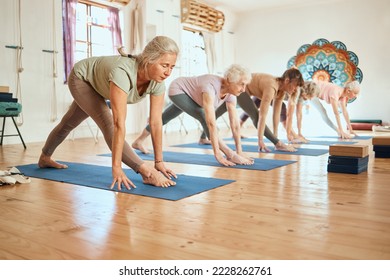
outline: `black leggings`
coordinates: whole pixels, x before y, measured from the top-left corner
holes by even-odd
[[[259,118],[259,114],[258,109],[248,93],[246,92],[242,92],[237,98],[237,102],[238,104],[248,115],[251,118],[254,125],[257,128]],[[275,145],[280,141],[272,132],[268,127],[266,124],[264,132],[264,136],[268,139]],[[217,108],[216,113],[216,118],[220,117],[221,116],[226,112],[227,112],[226,104],[223,104]],[[204,132],[201,137],[202,139],[206,138],[206,136]]]
[[[282,105],[280,117],[280,122],[284,123],[287,119],[287,112],[286,105],[283,101]],[[253,98],[251,98],[255,104],[257,108],[259,108],[261,103],[261,100],[258,98],[254,96],[251,97]],[[240,119],[242,123],[246,121],[249,117],[249,115],[245,112],[244,112],[240,115]],[[271,103],[272,106],[273,102],[273,100]]]
[[[206,121],[204,109],[195,102],[187,94],[184,93],[168,97],[171,99],[172,103],[166,107],[162,115],[162,119],[163,125],[167,124],[168,122],[177,117],[184,112],[191,116],[199,121],[202,126],[204,132],[208,137],[210,136],[208,127]],[[150,126],[149,125],[145,126],[147,131],[150,132]],[[226,108],[225,104],[222,105]]]

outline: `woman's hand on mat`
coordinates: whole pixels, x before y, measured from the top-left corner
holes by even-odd
[[[357,137],[358,136],[355,131],[351,130],[353,131],[350,131],[351,138]]]
[[[244,156],[235,152],[233,152],[231,156],[230,155],[229,160],[237,164],[244,165],[251,165],[255,162],[254,161],[252,158],[245,156]]]
[[[246,154],[247,153],[242,152],[238,152],[237,154],[242,157],[243,157],[248,160],[250,160],[253,164],[254,162],[254,158],[251,157]]]
[[[258,143],[259,148],[259,152],[271,152],[271,151],[265,144],[262,140],[259,140]]]
[[[173,178],[171,177],[177,178],[177,175],[170,169],[166,168],[163,161],[159,161],[161,162],[155,162],[155,169],[159,171],[166,177],[169,179]]]
[[[293,133],[288,133],[287,136],[287,140],[291,143],[292,141],[293,143],[296,138]]]
[[[343,139],[350,139],[354,137],[355,136],[352,136],[349,134],[343,131],[340,131],[339,133],[339,137]]]
[[[298,134],[298,138],[301,139],[302,143],[308,143],[311,141],[307,139],[301,134]]]
[[[217,153],[215,156],[216,160],[221,164],[225,166],[234,166],[235,164],[235,163],[224,157],[222,153]]]
[[[143,175],[143,181],[146,185],[147,184],[159,187],[167,187],[176,185],[176,182],[167,178],[159,171],[154,168],[152,168],[149,176],[145,177]]]
[[[111,185],[110,188],[111,189],[115,188],[116,183],[118,187],[118,190],[121,190],[122,184],[129,190],[132,188],[130,187],[136,188],[136,187],[132,181],[127,177],[122,168],[114,168],[113,166],[112,177],[113,175],[113,180]]]
[[[303,137],[295,137],[297,138],[293,138],[291,141],[289,138],[289,143],[294,144],[304,144],[309,142],[310,141]]]

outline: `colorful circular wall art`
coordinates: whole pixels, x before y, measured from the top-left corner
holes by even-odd
[[[346,45],[339,41],[330,42],[327,40],[322,38],[315,41],[311,44],[302,45],[298,50],[296,56],[292,57],[287,63],[288,68],[295,66],[299,69],[303,76],[304,80],[315,80],[328,81],[342,86],[351,81],[356,80],[361,83],[363,79],[363,74],[360,68],[358,68],[359,60],[356,54],[352,51],[348,51]],[[356,99],[351,99],[347,102],[350,103]]]

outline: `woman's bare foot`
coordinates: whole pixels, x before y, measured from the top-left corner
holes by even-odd
[[[137,140],[135,140],[132,144],[132,148],[136,149],[140,151],[144,154],[150,154],[150,152],[147,148],[146,149],[143,145],[141,141]]]
[[[61,164],[53,160],[52,160],[50,156],[47,156],[42,153],[40,157],[38,162],[38,166],[41,168],[52,168],[63,169],[68,168],[68,166],[64,164]]]
[[[146,173],[140,171],[141,175],[143,179],[143,183],[146,184],[161,187],[167,187],[172,186],[177,184],[173,181],[165,177],[162,173],[157,170],[153,168],[153,169],[150,170],[148,175],[146,175]]]
[[[200,138],[198,143],[200,144],[198,145],[211,145],[211,141],[206,138]]]

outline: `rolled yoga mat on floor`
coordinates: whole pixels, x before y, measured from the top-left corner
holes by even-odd
[[[351,123],[352,129],[355,130],[367,130],[372,131],[374,126],[380,126],[379,124],[373,123]]]
[[[271,151],[270,153],[279,154],[297,155],[312,156],[317,156],[322,155],[328,153],[328,149],[317,149],[301,148],[297,148],[297,152],[289,152],[276,150],[273,148],[269,147]],[[211,149],[212,149],[212,145],[201,145],[197,143],[190,143],[186,144],[175,145],[172,147],[190,148]],[[242,148],[244,152],[252,152],[259,153],[257,145],[248,145],[242,144]],[[233,144],[227,144],[231,149],[235,150],[235,145]]]
[[[181,199],[226,185],[236,181],[232,180],[193,176],[183,175],[178,174],[178,178],[174,180],[177,185],[165,188],[142,184],[142,177],[136,174],[130,169],[124,169],[126,176],[138,187],[127,190],[123,185],[121,190],[119,191],[116,186],[114,190],[109,189],[112,182],[112,171],[111,167],[101,166],[96,165],[67,162],[60,162],[69,166],[67,169],[43,168],[39,168],[37,164],[20,165],[16,167],[25,175],[31,177],[89,187],[105,190],[125,193],[175,201]]]
[[[382,125],[382,120],[378,119],[352,119],[350,120],[352,128],[355,130],[373,130],[373,126],[378,126]]]
[[[181,152],[176,152],[165,151],[163,154],[164,160],[165,162],[182,163],[200,165],[222,167],[230,168],[243,169],[256,170],[265,171],[291,164],[297,162],[292,160],[282,160],[268,159],[254,158],[254,165],[245,165],[225,166],[221,165],[215,158],[214,155],[204,154],[197,154]],[[139,150],[135,150],[142,160],[149,160],[153,161],[154,157],[153,153],[149,154],[142,154]],[[111,153],[107,154],[102,154],[99,156],[111,156]]]
[[[353,123],[368,123],[377,124],[381,125],[382,124],[382,120],[378,119],[351,119],[350,122]]]

